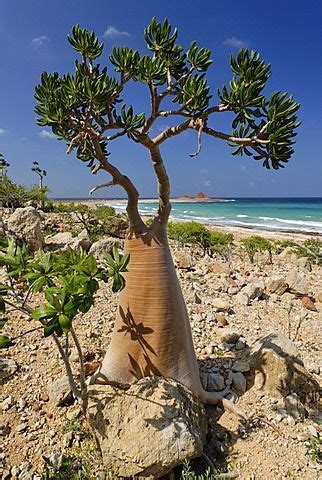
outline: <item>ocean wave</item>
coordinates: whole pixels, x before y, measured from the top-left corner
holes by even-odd
[[[239,218],[245,218],[250,217],[248,215],[240,214],[236,216]]]
[[[308,221],[302,220],[284,219],[277,217],[259,217],[257,218],[270,221],[274,221],[282,223],[289,224],[299,225],[317,227],[322,229],[322,222]]]

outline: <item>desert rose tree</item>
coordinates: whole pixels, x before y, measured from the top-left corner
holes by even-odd
[[[232,150],[233,155],[247,155],[263,163],[264,167],[278,169],[288,162],[293,152],[292,146],[298,124],[296,113],[299,107],[292,97],[278,91],[267,97],[263,93],[271,73],[270,64],[265,64],[258,53],[244,49],[230,59],[232,78],[228,85],[218,90],[218,102],[214,101],[205,75],[211,64],[210,50],[198,47],[194,40],[187,51],[177,42],[177,30],[172,28],[166,19],[160,24],[154,17],[144,33],[148,51],[143,55],[127,47],[114,47],[108,58],[115,72],[105,66],[108,57],[103,54],[103,46],[95,34],[76,25],[67,40],[80,57],[73,74],[43,73],[39,85],[35,88],[36,110],[39,125],[51,127],[53,133],[67,142],[69,154],[75,149],[77,157],[95,173],[102,171],[110,175],[109,181],[94,188],[120,185],[126,191],[129,232],[124,249],[130,253],[129,271],[126,275],[126,285],[120,296],[116,322],[108,350],[99,370],[92,380],[99,383],[110,382],[127,385],[144,376],[157,375],[174,378],[187,386],[206,403],[226,403],[217,394],[204,391],[201,385],[187,311],[168,246],[166,228],[171,209],[170,200],[170,184],[162,156],[162,144],[188,130],[196,134],[197,150],[192,156],[199,154],[204,137],[213,137],[225,141]],[[123,138],[130,142],[140,143],[150,158],[157,180],[158,210],[151,227],[146,226],[138,210],[139,193],[131,180],[114,165],[109,152],[112,142]],[[133,82],[140,83],[151,104],[148,112],[141,113],[125,102],[126,87]],[[223,115],[232,116],[232,132],[224,132],[216,130],[216,120]],[[176,124],[155,136],[155,124],[166,117],[177,119]]]

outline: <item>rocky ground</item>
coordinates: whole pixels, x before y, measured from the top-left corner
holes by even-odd
[[[320,356],[322,316],[322,281],[321,268],[291,254],[287,250],[273,257],[273,264],[268,264],[265,256],[257,257],[255,265],[251,264],[239,250],[233,253],[229,265],[218,259],[204,258],[196,251],[173,244],[172,249],[190,317],[194,343],[200,365],[202,381],[208,389],[220,392],[233,401],[252,419],[248,422],[241,422],[236,416],[213,407],[207,407],[208,434],[205,451],[220,471],[231,473],[229,478],[252,479],[318,479],[321,475],[321,465],[318,461],[318,439],[321,434],[321,424],[316,397],[307,386],[321,381],[322,365]],[[5,361],[6,369],[2,369],[0,403],[1,466],[0,473],[3,479],[39,479],[46,478],[67,479],[113,478],[104,473],[97,450],[79,408],[64,385],[55,383],[64,375],[63,365],[51,339],[44,339],[41,332],[33,332],[17,341],[16,345],[1,357],[1,362],[5,357],[14,361]],[[109,286],[103,285],[97,294],[96,303],[89,313],[79,318],[76,327],[85,353],[87,374],[93,373],[106,350],[112,330],[118,297],[112,293]],[[285,375],[282,363],[268,356],[258,375],[254,375],[256,341],[273,333],[276,337],[282,333],[283,348],[294,349],[304,375],[304,382],[286,378],[282,389],[277,388],[275,378]],[[16,334],[27,329],[23,314],[15,313],[10,327]],[[70,357],[77,370],[77,354],[73,350]]]

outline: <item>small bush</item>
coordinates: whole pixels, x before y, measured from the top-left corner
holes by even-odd
[[[209,246],[210,255],[217,254],[224,257],[228,261],[229,261],[231,250],[233,246],[233,234],[230,234],[217,231],[211,231],[210,235]]]
[[[256,253],[261,252],[268,252],[269,258],[269,262],[272,263],[272,253],[273,245],[271,241],[260,236],[252,236],[241,240],[241,243],[244,247],[251,263],[254,263],[254,257]]]
[[[285,248],[292,247],[297,247],[298,245],[297,243],[291,240],[277,240],[275,241],[274,242],[274,250],[276,254],[280,254]]]
[[[168,237],[183,244],[198,245],[205,251],[209,250],[211,232],[203,225],[199,223],[191,221],[193,222],[169,222],[168,227]]]
[[[313,238],[311,239],[305,240],[303,244],[301,245],[296,245],[295,252],[299,257],[307,257],[313,262],[319,265],[322,265],[322,240],[321,240],[317,238]]]

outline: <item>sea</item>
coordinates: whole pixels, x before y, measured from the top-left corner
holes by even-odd
[[[171,218],[184,221],[196,221],[207,224],[223,226],[238,227],[267,231],[308,233],[322,235],[322,197],[316,198],[227,198],[220,201],[206,202],[172,201]],[[140,200],[139,209],[142,214],[151,215],[156,213],[158,206],[156,202]],[[125,202],[115,200],[113,204],[117,211],[125,211]]]

